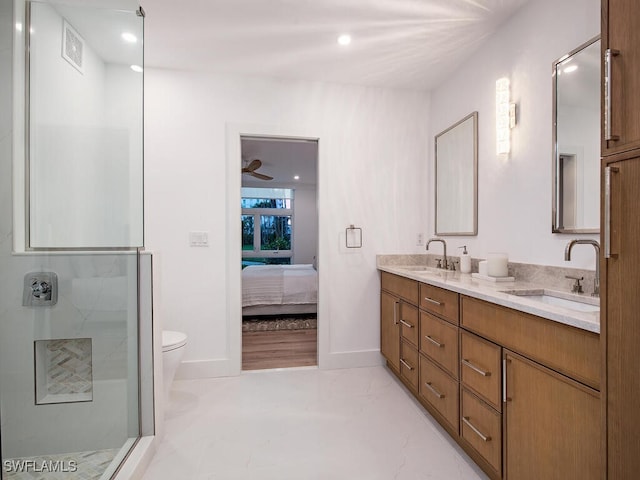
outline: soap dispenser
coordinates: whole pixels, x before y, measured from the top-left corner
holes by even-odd
[[[460,256],[460,272],[463,273],[471,273],[471,258],[467,251],[466,246],[466,245],[457,248],[462,248],[463,250],[462,254]]]

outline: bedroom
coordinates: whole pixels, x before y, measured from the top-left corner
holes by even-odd
[[[317,312],[318,278],[316,267],[318,225],[317,210],[317,157],[318,143],[316,139],[282,138],[242,135],[241,142],[242,182],[241,186],[242,210],[242,369],[247,370],[317,365]]]

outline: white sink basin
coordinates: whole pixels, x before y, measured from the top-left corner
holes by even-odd
[[[438,269],[433,267],[423,266],[403,266],[399,268],[413,273],[429,275],[430,276],[442,277],[446,275],[446,271],[442,269]]]
[[[545,290],[506,290],[505,293],[522,297],[549,305],[561,307],[577,311],[586,312],[597,312],[600,310],[599,305],[599,299],[592,297],[581,297],[574,295],[561,292],[557,292]]]

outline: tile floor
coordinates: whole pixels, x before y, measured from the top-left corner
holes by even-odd
[[[435,422],[408,394],[402,385],[383,367],[336,370],[321,370],[310,368],[248,372],[237,377],[197,380],[174,381],[171,403],[166,415],[165,437],[142,480],[361,480],[416,480],[420,479],[471,480],[487,478]]]

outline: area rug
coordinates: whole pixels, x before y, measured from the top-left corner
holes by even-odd
[[[272,316],[250,317],[243,317],[242,326],[242,332],[268,331],[287,330],[292,330],[313,329],[317,328],[317,319],[315,315],[300,315],[296,316]]]

